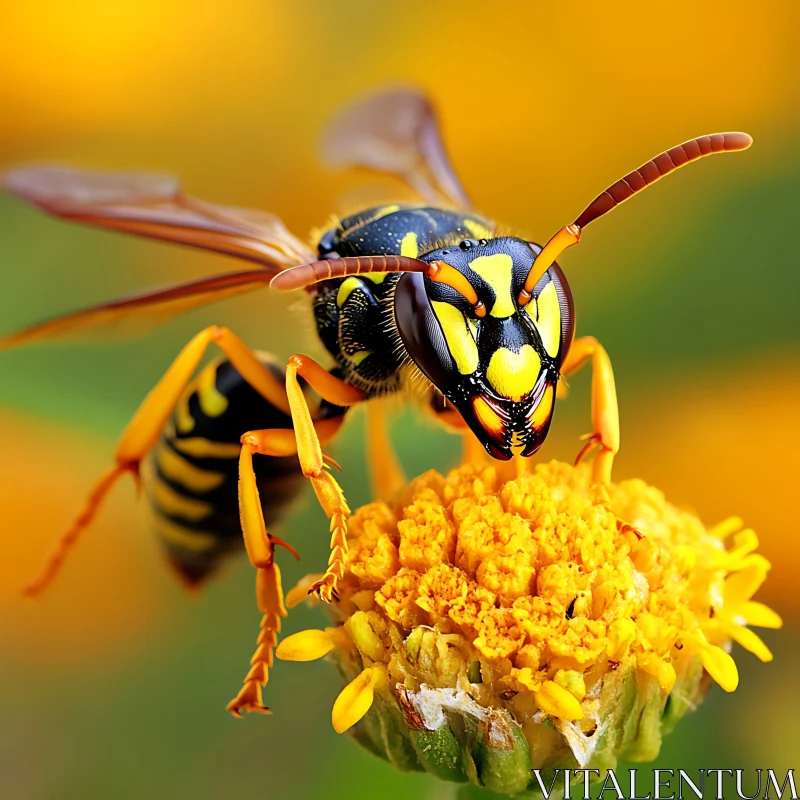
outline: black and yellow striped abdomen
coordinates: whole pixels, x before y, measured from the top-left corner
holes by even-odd
[[[238,507],[238,462],[241,436],[247,431],[273,428],[292,429],[291,418],[252,389],[226,359],[218,359],[204,367],[186,390],[159,442],[142,470],[144,490],[151,509],[154,530],[166,547],[170,560],[189,582],[199,582],[214,569],[225,554],[243,547]],[[267,526],[273,523],[296,495],[304,481],[297,457],[266,457],[256,455],[253,461]],[[284,372],[268,355],[258,354],[262,363],[282,380]]]

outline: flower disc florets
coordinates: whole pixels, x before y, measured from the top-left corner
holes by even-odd
[[[591,484],[589,469],[552,462],[505,481],[495,465],[464,465],[445,477],[431,471],[414,480],[392,506],[381,501],[362,507],[351,517],[348,566],[333,613],[340,624],[325,631],[307,631],[288,638],[279,648],[278,656],[301,661],[331,652],[349,683],[334,706],[333,725],[340,731],[353,727],[358,740],[402,769],[423,769],[450,780],[470,781],[511,795],[532,785],[531,768],[610,768],[621,758],[644,761],[656,757],[663,733],[700,700],[712,678],[729,692],[736,688],[739,674],[728,651],[732,637],[766,661],[772,656],[746,623],[778,627],[779,617],[750,598],[763,581],[770,565],[756,553],[757,537],[734,519],[708,532],[697,517],[667,504],[661,492],[636,479],[606,489]],[[733,533],[733,547],[726,549],[724,539]]]

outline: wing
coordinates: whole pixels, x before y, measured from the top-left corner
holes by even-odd
[[[323,139],[323,158],[334,167],[360,166],[399,176],[429,202],[440,204],[443,197],[458,208],[469,209],[473,206],[452,167],[443,144],[434,110],[428,99],[417,90],[408,88],[393,88],[368,96],[345,109],[330,125]]]
[[[61,167],[32,167],[13,171],[5,176],[5,188],[43,210],[61,218],[213,251],[251,261],[276,272],[286,267],[315,260],[315,254],[287,230],[277,217],[268,213],[215,205],[184,195],[176,179],[160,175],[90,172]]]
[[[117,300],[61,316],[33,326],[0,339],[0,350],[56,339],[60,341],[77,338],[90,332],[95,338],[99,334],[134,334],[177,315],[201,306],[266,286],[274,275],[273,271],[264,269],[225,274],[211,277]]]

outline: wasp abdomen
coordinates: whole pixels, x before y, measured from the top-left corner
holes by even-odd
[[[198,582],[212,572],[225,554],[242,548],[242,539],[238,506],[238,463],[241,435],[250,430],[293,428],[291,418],[252,389],[227,360],[221,359],[208,364],[187,388],[160,441],[143,467],[143,484],[152,512],[154,530],[166,548],[171,562],[190,583]],[[297,494],[304,481],[297,457],[275,457],[255,456],[254,463],[265,519],[268,526],[277,520]],[[259,356],[266,367],[282,378],[284,371],[267,356]]]

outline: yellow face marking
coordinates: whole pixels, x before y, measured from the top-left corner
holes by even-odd
[[[533,347],[525,343],[518,354],[504,347],[498,348],[493,354],[489,363],[486,375],[490,383],[499,394],[514,401],[518,401],[533,389],[541,369],[541,360]]]
[[[382,283],[388,275],[393,273],[379,272],[381,273],[367,273],[362,277],[366,279],[378,284]]]
[[[209,516],[213,511],[213,506],[206,502],[180,495],[164,482],[156,480],[151,489],[154,503],[164,513],[193,522],[199,521]]]
[[[474,338],[463,313],[449,303],[438,301],[432,301],[431,305],[443,331],[449,351],[453,358],[459,371],[463,375],[471,374],[476,371],[479,363],[478,349]]]
[[[153,521],[156,534],[169,543],[186,550],[201,552],[216,547],[217,539],[213,534],[193,531],[187,531],[172,521],[156,514]]]
[[[228,443],[216,442],[200,437],[194,437],[181,439],[177,438],[172,439],[173,444],[180,452],[196,458],[237,459],[241,452],[241,445],[237,443]]]
[[[484,398],[480,396],[476,396],[472,401],[472,407],[477,419],[486,431],[498,438],[501,437],[505,426],[503,421],[495,411]]]
[[[229,400],[216,389],[216,379],[217,369],[221,362],[208,364],[201,372],[197,381],[197,393],[200,406],[204,414],[209,417],[217,417],[223,414],[229,406]]]
[[[462,221],[464,226],[475,239],[488,239],[493,238],[493,232],[486,226],[476,220],[466,218]]]
[[[225,480],[225,474],[201,469],[182,457],[169,447],[163,443],[156,449],[155,460],[161,473],[171,480],[196,493],[206,493],[222,485]]]
[[[554,283],[550,281],[539,295],[535,304],[531,302],[524,308],[533,320],[539,333],[546,351],[550,356],[555,358],[559,352],[561,333],[561,311]]]
[[[554,403],[554,389],[552,385],[548,385],[545,390],[541,400],[534,411],[530,420],[531,427],[537,430],[543,427],[551,416]]]
[[[493,255],[481,256],[470,262],[470,268],[483,278],[491,287],[495,293],[496,299],[490,315],[497,318],[506,318],[512,316],[517,311],[511,292],[513,260],[508,254],[499,253]]]
[[[416,232],[410,232],[405,235],[401,241],[401,255],[413,258],[417,258],[419,254],[418,239]]]

